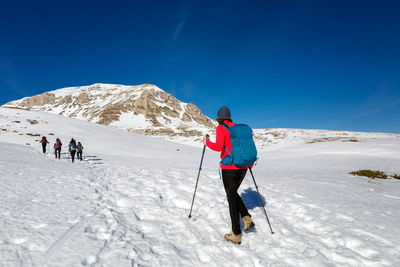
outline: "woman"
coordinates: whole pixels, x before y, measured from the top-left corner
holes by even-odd
[[[241,234],[239,214],[240,214],[244,223],[243,231],[246,232],[253,228],[255,225],[251,218],[251,216],[244,204],[242,199],[237,192],[246,174],[248,167],[237,167],[234,165],[225,165],[221,164],[220,166],[222,170],[222,178],[229,205],[229,209],[232,227],[232,232],[225,235],[225,239],[236,244],[241,244]],[[216,129],[216,142],[214,143],[209,140],[209,138],[205,137],[203,139],[204,144],[211,149],[215,151],[222,152],[220,156],[221,160],[232,151],[232,147],[229,130],[225,127],[231,127],[235,125],[232,121],[230,111],[225,105],[217,112],[217,120],[219,124]]]

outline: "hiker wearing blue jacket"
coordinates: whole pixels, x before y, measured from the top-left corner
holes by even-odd
[[[74,162],[75,155],[77,150],[77,146],[76,141],[72,138],[70,142],[68,147],[69,149],[70,154],[72,159],[72,162]]]
[[[232,232],[225,235],[225,239],[236,244],[240,244],[242,239],[240,224],[240,215],[244,224],[243,231],[246,232],[253,228],[255,225],[241,197],[237,192],[245,176],[249,166],[243,166],[239,167],[233,164],[225,164],[226,162],[221,162],[220,166],[222,170],[222,178],[229,205],[229,210],[232,227]],[[221,161],[232,156],[232,143],[230,137],[230,132],[228,129],[236,125],[232,122],[230,110],[225,106],[220,108],[217,114],[217,120],[219,124],[216,129],[216,142],[214,143],[210,141],[208,137],[204,137],[203,141],[206,146],[215,151],[221,152]]]

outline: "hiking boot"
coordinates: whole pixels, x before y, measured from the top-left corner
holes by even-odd
[[[244,216],[242,219],[244,223],[243,231],[246,232],[247,232],[254,228],[255,226],[254,222],[253,221],[250,216]]]
[[[241,234],[237,235],[233,233],[230,233],[225,235],[225,239],[235,244],[241,244]]]

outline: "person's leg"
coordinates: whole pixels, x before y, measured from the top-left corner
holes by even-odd
[[[240,195],[237,196],[239,197],[238,204],[238,210],[242,218],[246,216],[251,216],[248,211]],[[247,170],[248,169],[242,169],[238,171],[236,181],[237,181],[236,188],[236,193],[239,188],[242,182],[245,177]]]
[[[76,151],[74,150],[71,151],[72,162],[74,162],[75,155]]]
[[[57,158],[57,148],[55,148],[55,158]]]
[[[44,154],[46,151],[46,146],[43,144],[42,143],[42,148]]]
[[[255,227],[255,224],[251,218],[251,216],[248,211],[246,207],[243,202],[242,198],[239,195],[239,198],[238,209],[241,216],[242,220],[244,223],[243,229],[241,229],[245,232],[247,232]],[[238,172],[238,177],[237,182],[238,180],[237,188],[239,188],[246,174],[247,170],[248,169],[243,169],[245,170],[240,170],[239,174]]]
[[[58,159],[60,159],[61,153],[61,148],[58,148]]]
[[[224,187],[226,192],[229,206],[229,209],[232,227],[232,232],[237,235],[241,234],[239,218],[239,204],[240,198],[237,192],[237,186],[238,182],[236,181],[238,177],[237,178],[238,171],[236,170],[222,170],[222,175]]]

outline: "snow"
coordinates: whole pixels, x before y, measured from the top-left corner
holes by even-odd
[[[132,85],[123,85],[111,84],[97,83],[95,84],[86,86],[74,87],[70,87],[58,89],[50,92],[55,94],[56,97],[71,95],[74,96],[78,96],[82,92],[88,93],[90,95],[95,95],[105,93],[110,93],[114,95],[118,95],[125,92],[130,91],[143,92],[141,91],[152,89],[156,91],[161,91],[163,90],[154,85],[146,84],[134,86]]]
[[[224,188],[218,174],[218,153],[206,150],[191,220],[188,216],[201,155],[201,144],[190,146],[132,133],[126,131],[47,113],[0,108],[0,216],[0,261],[2,266],[189,266],[400,266],[400,230],[398,226],[400,215],[400,180],[374,180],[348,175],[349,171],[366,168],[399,174],[400,140],[398,135],[371,133],[350,133],[334,131],[312,131],[289,129],[270,129],[288,134],[283,138],[270,138],[271,142],[264,142],[254,174],[275,234],[271,235],[250,174],[244,180],[240,192],[256,224],[255,231],[244,234],[241,246],[226,242],[223,237],[231,228]],[[63,141],[62,160],[55,159],[50,148],[47,154],[42,154],[38,136],[31,136],[26,133],[46,135],[52,146],[57,136]],[[65,148],[72,136],[85,147],[83,161],[71,163]],[[340,140],[307,143],[318,137],[357,137],[359,143]],[[31,124],[28,119],[37,123]]]
[[[118,121],[111,122],[109,126],[110,126],[121,129],[131,129],[129,128],[140,129],[152,126],[151,125],[151,124],[147,118],[146,119],[145,115],[141,114],[134,115],[133,112],[123,112],[125,113],[121,113],[121,114]]]

